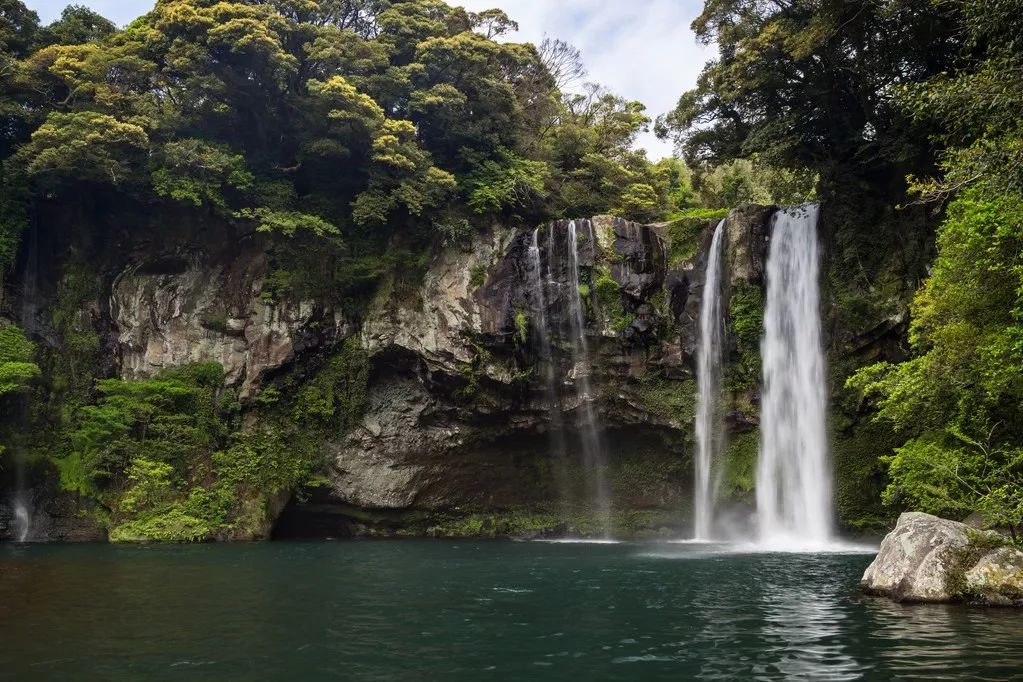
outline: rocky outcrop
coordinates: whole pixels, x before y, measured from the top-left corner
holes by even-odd
[[[778,208],[750,204],[737,207],[731,211],[726,219],[727,246],[725,251],[728,264],[729,282],[733,285],[740,282],[746,282],[763,285],[771,218]]]
[[[990,531],[977,531],[964,524],[917,512],[908,512],[901,515],[895,529],[885,537],[876,558],[866,570],[860,584],[861,589],[868,594],[884,596],[900,602],[940,602],[967,601],[993,605],[1023,605],[1023,551],[1007,546],[1002,536]]]
[[[348,312],[332,301],[274,298],[267,241],[257,234],[238,234],[226,242],[196,228],[187,240],[157,239],[129,244],[101,268],[104,292],[90,306],[90,326],[101,334],[106,374],[133,380],[198,361],[222,364],[228,386],[238,389],[244,426],[257,426],[260,393],[271,385],[281,392],[298,389],[350,338],[370,356],[364,415],[335,436],[315,435],[325,461],[326,484],[305,491],[289,504],[285,515],[300,528],[313,515],[322,534],[445,533],[443,523],[469,515],[555,509],[566,496],[565,487],[590,475],[582,465],[580,425],[589,402],[609,445],[608,472],[615,506],[648,531],[685,526],[695,388],[692,363],[706,253],[716,223],[691,221],[685,224],[684,249],[673,251],[668,226],[642,225],[606,215],[575,222],[577,273],[569,265],[569,220],[539,226],[494,225],[465,244],[438,250],[423,273],[397,272],[382,282],[369,304]],[[769,209],[748,207],[729,217],[730,281],[760,285]],[[70,519],[88,519],[67,506],[68,514],[53,513],[54,524],[38,526],[49,539],[94,539],[91,528],[76,529]],[[580,298],[589,358],[583,363],[573,351],[574,301]],[[585,376],[589,389],[584,395],[576,388]]]
[[[496,227],[468,249],[448,249],[436,256],[420,286],[398,296],[392,283],[384,286],[366,315],[361,342],[371,355],[373,368],[363,423],[328,447],[331,496],[338,506],[390,511],[554,503],[558,496],[551,465],[552,437],[563,437],[571,451],[580,401],[573,387],[581,372],[588,372],[599,394],[592,397],[607,429],[630,427],[656,431],[688,428],[685,414],[676,420],[649,405],[648,377],[657,370],[682,379],[688,375],[676,330],[678,322],[661,302],[667,272],[664,243],[652,228],[608,216],[577,222],[579,282],[573,282],[568,263],[568,221],[558,221],[536,231]],[[575,366],[566,337],[571,326],[568,291],[575,286],[589,287],[584,320],[596,367]],[[549,398],[542,369],[541,335],[551,336],[559,418],[567,433],[552,435]],[[599,298],[595,289],[610,277],[615,283],[615,296]],[[528,253],[535,237],[540,247],[541,274]],[[541,303],[535,290],[535,276],[549,281]],[[683,487],[678,479],[673,486],[654,486],[658,490]],[[672,331],[658,337],[658,328]]]
[[[116,346],[120,359],[120,375],[127,379],[149,377],[164,369],[197,362],[219,362],[224,368],[228,385],[239,386],[243,398],[252,394],[266,375],[291,361],[302,351],[328,346],[349,331],[343,315],[331,305],[316,301],[274,302],[260,297],[267,268],[264,252],[253,245],[226,262],[218,262],[205,253],[163,255],[132,265],[115,278],[110,297],[110,312],[116,332]]]

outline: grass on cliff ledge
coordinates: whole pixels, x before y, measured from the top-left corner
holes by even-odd
[[[668,257],[669,265],[674,266],[689,262],[695,257],[699,248],[701,236],[709,223],[725,219],[729,209],[708,209],[696,208],[683,211],[667,225],[664,236],[668,246]]]

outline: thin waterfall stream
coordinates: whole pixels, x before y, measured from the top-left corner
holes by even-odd
[[[763,383],[760,451],[756,477],[756,495],[760,543],[785,546],[825,546],[831,541],[833,517],[826,426],[826,389],[825,364],[821,336],[818,241],[817,237],[818,205],[806,205],[778,211],[774,216],[766,267],[767,293],[764,320],[765,333],[762,341]]]
[[[14,522],[15,536],[20,543],[30,539],[32,523],[32,513],[28,482],[28,454],[24,444],[19,443],[14,449],[15,489],[12,503],[14,514]],[[22,293],[20,323],[25,333],[30,339],[35,332],[36,293],[38,262],[38,232],[35,225],[30,225],[27,242],[28,246],[22,282]],[[22,428],[28,429],[29,413],[29,402],[27,398],[22,398],[19,407]]]
[[[591,361],[586,331],[582,296],[579,289],[580,279],[578,229],[576,221],[570,221],[567,232],[568,246],[567,252],[569,271],[568,301],[570,306],[569,317],[572,339],[573,378],[579,410],[578,427],[589,496],[598,525],[606,537],[610,532],[610,498],[606,475],[607,454],[602,435],[597,423],[594,408],[595,397],[590,380]],[[583,221],[588,229],[586,234],[590,249],[594,248],[595,236],[591,221]]]
[[[698,540],[708,540],[712,538],[719,474],[715,469],[715,462],[722,452],[723,428],[718,407],[723,360],[724,318],[722,270],[724,249],[725,220],[721,220],[714,231],[706,267],[705,281],[701,301],[697,355],[697,376],[698,390],[695,429],[697,444],[694,477],[694,537]]]
[[[539,240],[540,227],[534,229],[527,253],[529,266],[528,274],[532,298],[535,330],[543,372],[545,398],[550,426],[550,442],[554,467],[555,481],[561,496],[562,512],[564,517],[574,498],[569,483],[566,458],[566,445],[561,403],[558,388],[557,371],[551,338],[551,330],[548,317],[549,298],[545,288],[553,284],[550,263],[554,251],[548,250],[548,268],[544,269]]]

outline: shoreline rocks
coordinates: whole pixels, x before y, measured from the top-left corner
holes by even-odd
[[[860,590],[869,595],[884,596],[901,603],[942,603],[959,602],[995,606],[1023,606],[1023,551],[1009,545],[1007,539],[992,531],[978,531],[964,524],[919,512],[906,512],[901,515],[894,530],[885,537],[876,558],[866,570],[860,584]]]

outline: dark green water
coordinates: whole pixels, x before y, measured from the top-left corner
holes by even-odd
[[[453,541],[369,541],[166,547],[66,546],[0,546],[0,678],[19,680],[316,680],[455,680],[922,679],[1023,679],[1023,613],[936,606],[903,607],[857,595],[855,585],[871,557],[862,555],[717,554],[686,545],[602,545]]]

